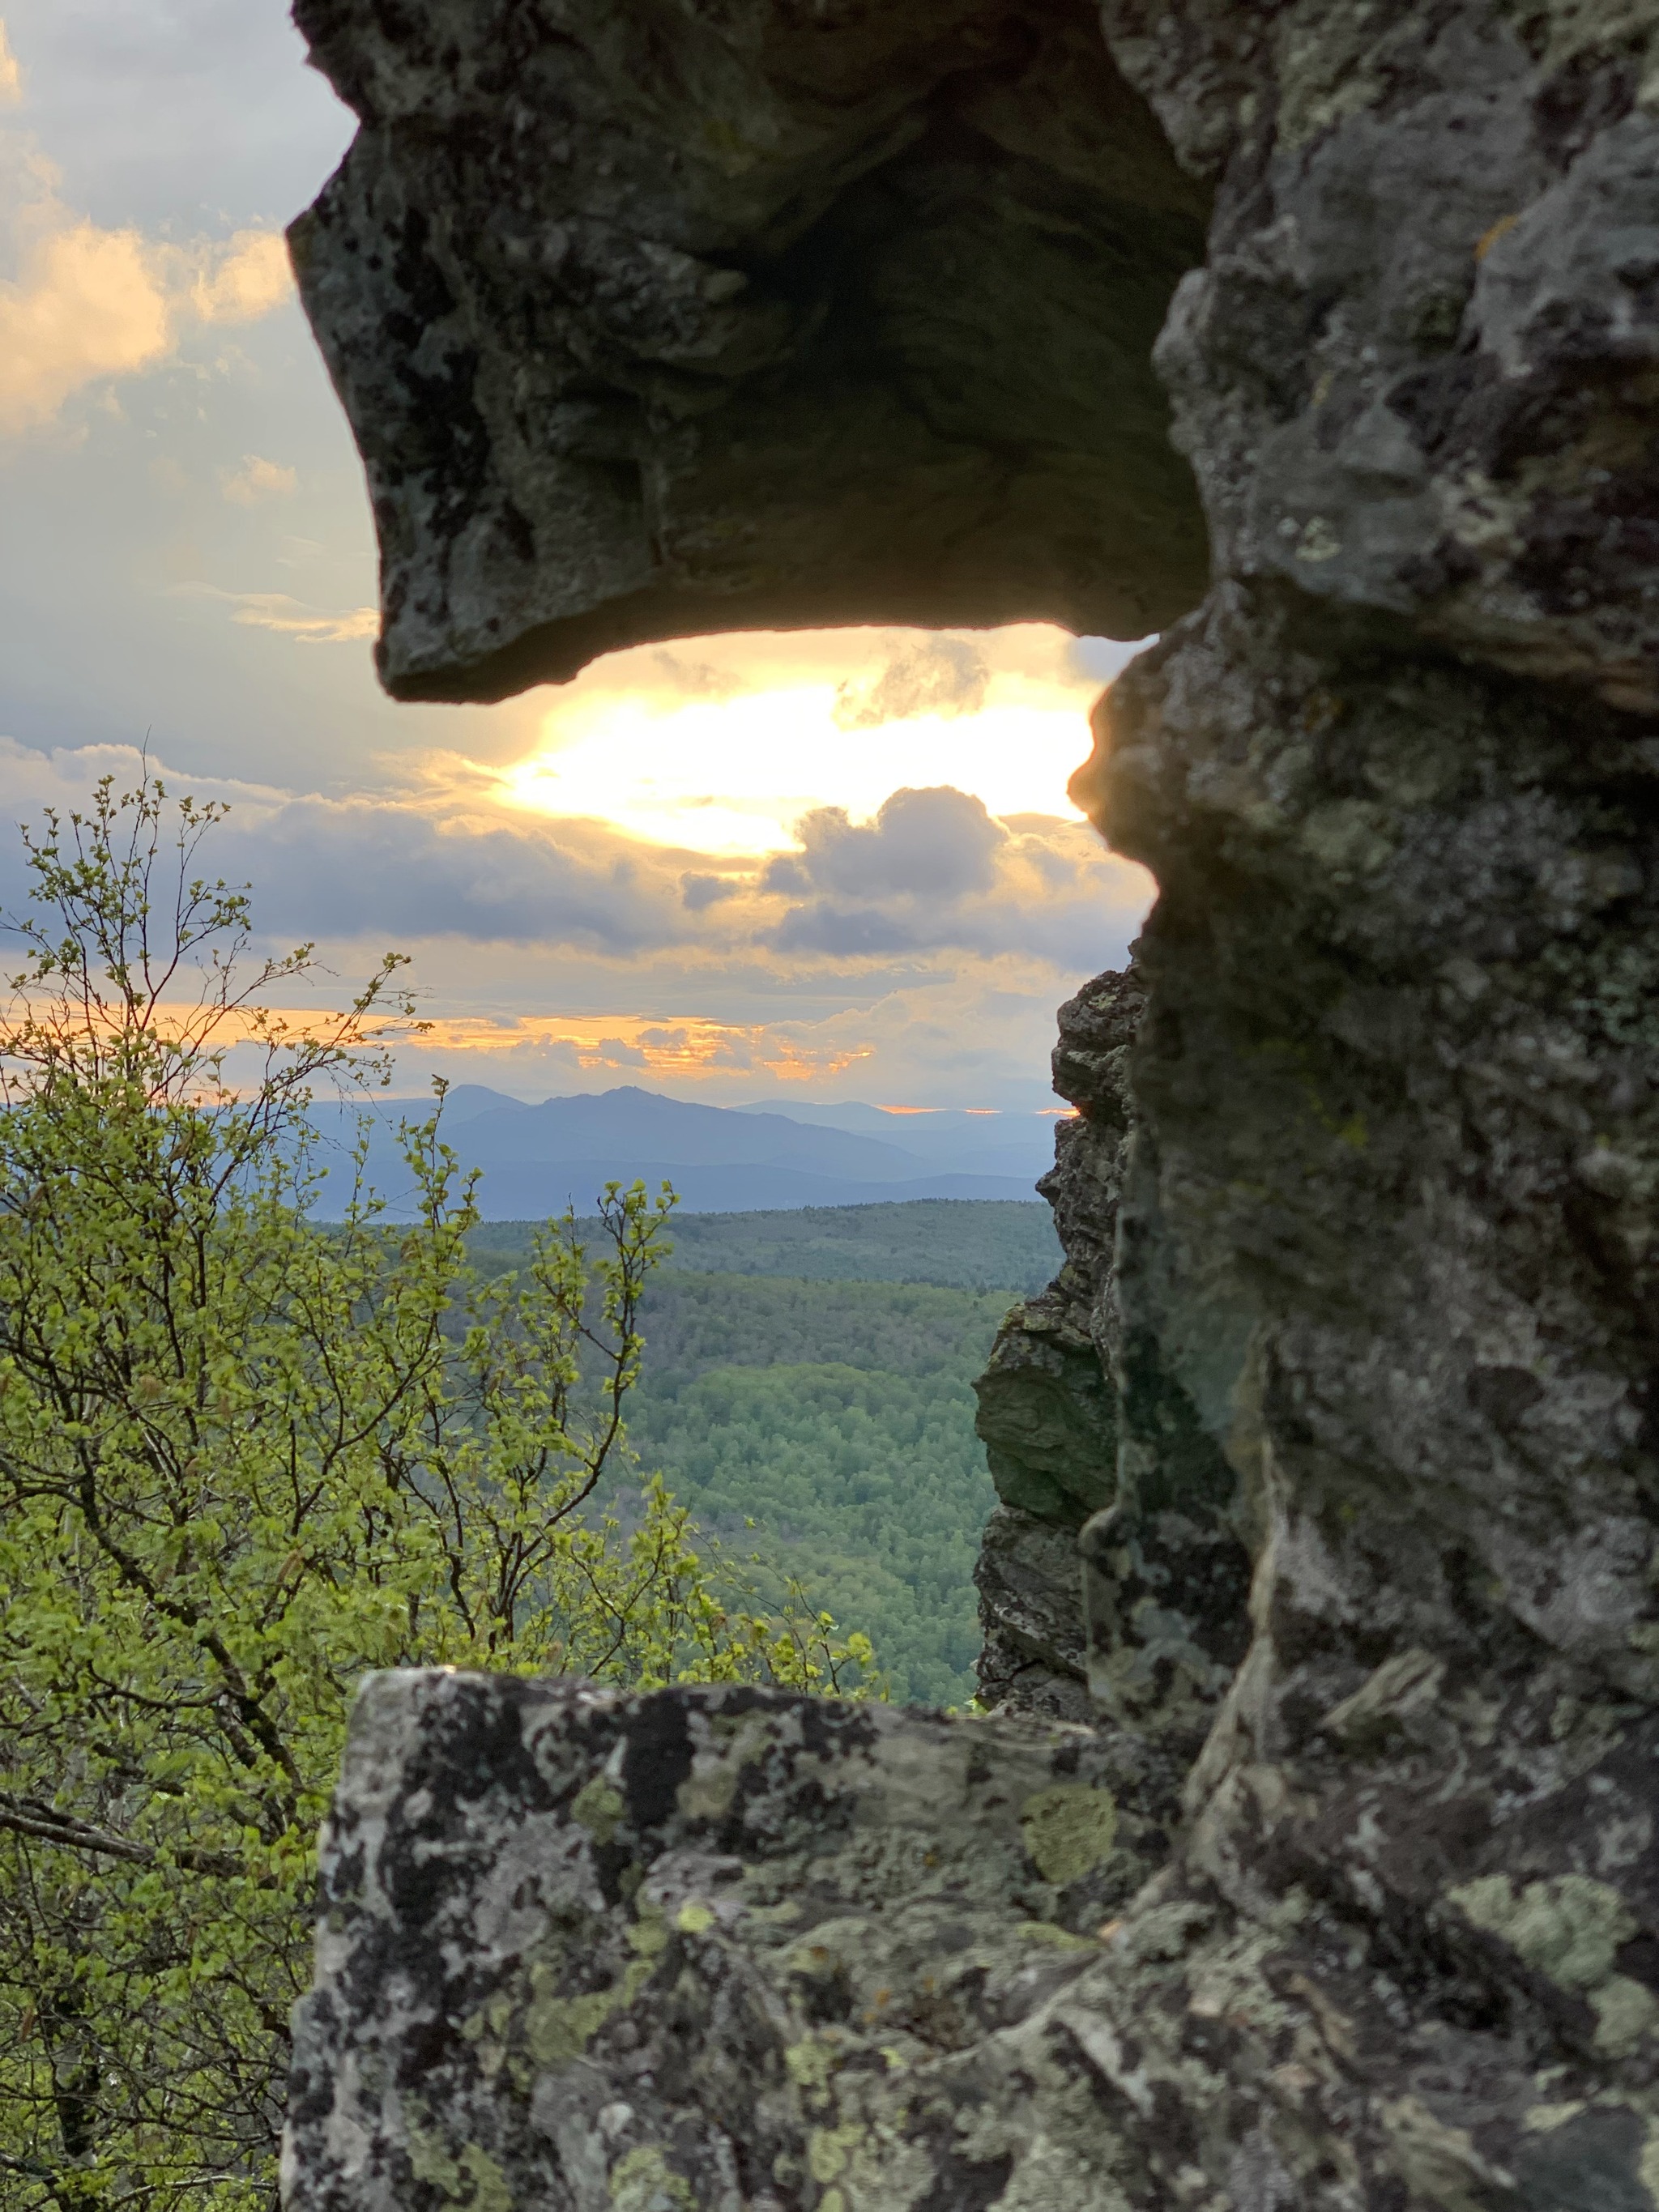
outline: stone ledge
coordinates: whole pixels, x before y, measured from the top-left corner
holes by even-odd
[[[1019,2085],[1035,2025],[1102,1950],[1098,1936],[1165,1853],[1165,1832],[1145,1806],[1145,1759],[1133,1744],[1073,1726],[981,1721],[732,1686],[624,1695],[570,1680],[409,1672],[370,1677],[360,1698],[322,1855],[316,1985],[300,2008],[284,2172],[289,2212],[410,2212],[456,2201],[480,2207],[830,2205],[837,2176],[900,2203],[988,2203],[1023,2160],[1075,2158],[1080,2203],[1104,2147],[1088,2148],[1088,2065],[1075,2051],[1031,2097]]]

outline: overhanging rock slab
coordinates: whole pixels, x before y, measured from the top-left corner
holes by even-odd
[[[605,649],[708,631],[849,623],[987,624],[1036,617],[1121,637],[1143,636],[1197,602],[1206,573],[1203,521],[1149,356],[1175,283],[1201,255],[1208,190],[1180,170],[1151,111],[1114,68],[1087,0],[922,0],[901,7],[639,8],[574,0],[298,0],[295,17],[362,129],[339,173],[289,234],[301,292],[365,461],[382,551],[382,679],[396,697],[488,699],[574,672]]]

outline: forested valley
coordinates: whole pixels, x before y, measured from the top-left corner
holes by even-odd
[[[270,2212],[284,2105],[291,2005],[309,1977],[317,1838],[364,1673],[392,1666],[578,1674],[628,1691],[708,1680],[954,1703],[971,1694],[973,1549],[989,1502],[969,1389],[1009,1295],[1042,1279],[1054,1255],[1043,1207],[944,1202],[781,1216],[675,1218],[672,1191],[608,1184],[593,1218],[485,1225],[443,1133],[441,1092],[399,1139],[412,1218],[395,1219],[349,1156],[343,1215],[318,1218],[313,1197],[340,1168],[307,1120],[319,1093],[370,1097],[412,1009],[394,955],[338,1014],[297,1024],[276,1010],[316,972],[310,948],[261,955],[246,892],[199,869],[220,810],[103,781],[86,810],[23,832],[33,906],[3,917],[18,950],[0,1030],[0,2202],[32,2212],[144,2203],[179,2212]]]
[[[644,1291],[639,1316],[644,1355],[629,1416],[629,1443],[646,1473],[659,1471],[676,1499],[731,1552],[758,1562],[757,1588],[776,1603],[793,1577],[818,1606],[870,1635],[890,1694],[901,1700],[956,1705],[971,1698],[979,1636],[971,1569],[994,1494],[974,1424],[973,1378],[981,1369],[1000,1320],[1024,1280],[994,1291],[911,1281],[800,1279],[680,1270],[678,1249]],[[1027,1208],[944,1201],[915,1206],[916,1231],[896,1250],[891,1224],[872,1221],[866,1265],[921,1270],[929,1266],[928,1220],[949,1216],[951,1238],[970,1231],[959,1216],[1027,1212]],[[678,1246],[684,1222],[672,1222],[669,1237]],[[1007,1273],[1022,1273],[1011,1249]]]
[[[971,1698],[979,1633],[971,1570],[994,1494],[974,1425],[973,1383],[1010,1300],[1036,1291],[1054,1272],[1060,1255],[1048,1206],[995,1201],[933,1200],[781,1213],[675,1216],[667,1231],[670,1255],[641,1297],[642,1365],[629,1411],[629,1443],[644,1470],[657,1471],[701,1526],[758,1565],[757,1585],[778,1601],[791,1577],[838,1620],[869,1634],[891,1697],[952,1705]],[[485,1224],[470,1241],[479,1270],[511,1269],[528,1246],[530,1224]]]

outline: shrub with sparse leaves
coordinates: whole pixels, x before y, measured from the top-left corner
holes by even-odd
[[[313,1224],[307,1201],[326,1170],[305,1115],[318,1085],[383,1081],[389,1035],[413,1013],[390,957],[345,1015],[323,1026],[291,1026],[273,1006],[313,971],[312,948],[252,963],[246,894],[194,872],[216,815],[149,783],[26,835],[36,904],[9,921],[22,948],[0,1031],[0,2202],[20,2211],[270,2212],[291,2004],[307,1977],[312,1856],[356,1681],[368,1668],[433,1663],[572,1672],[629,1685],[740,1679],[856,1693],[872,1686],[869,1644],[801,1607],[768,1618],[657,1479],[629,1490],[623,1407],[640,1368],[640,1296],[664,1243],[671,1198],[611,1185],[601,1201],[602,1240],[585,1248],[574,1221],[548,1224],[514,1275],[481,1283],[466,1265],[473,1194],[441,1140],[441,1106],[403,1133],[419,1218],[394,1228],[362,1180],[362,1153],[332,1166],[353,1183],[343,1225]]]

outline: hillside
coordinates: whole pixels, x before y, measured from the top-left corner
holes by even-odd
[[[1033,1182],[1052,1160],[1052,1118],[1040,1113],[912,1115],[865,1106],[739,1109],[670,1097],[633,1085],[526,1103],[479,1085],[455,1089],[445,1102],[442,1129],[463,1170],[479,1172],[479,1205],[486,1219],[511,1221],[592,1206],[607,1182],[672,1182],[684,1212],[780,1210],[933,1200],[1029,1201]],[[400,1118],[423,1119],[431,1099],[381,1100],[369,1115],[368,1180],[386,1197],[392,1218],[404,1215],[409,1177],[395,1134]],[[358,1127],[358,1109],[324,1102],[311,1109],[329,1173],[313,1209],[319,1218],[337,1218],[343,1208],[347,1164]]]
[[[676,1213],[672,1224],[672,1264],[678,1270],[841,1281],[931,1284],[963,1289],[1030,1295],[1054,1276],[1062,1256],[1048,1206],[1035,1200],[1021,1202],[933,1200],[789,1211]],[[490,1274],[516,1265],[527,1249],[532,1225],[528,1220],[484,1223],[470,1240],[474,1263]]]
[[[842,1622],[870,1632],[899,1698],[956,1704],[970,1698],[979,1637],[971,1568],[993,1497],[982,1449],[974,1432],[972,1379],[982,1365],[1009,1295],[908,1283],[757,1279],[754,1274],[667,1273],[653,1284],[644,1316],[645,1370],[630,1420],[631,1441],[646,1470],[661,1469],[676,1493],[733,1553],[760,1554],[762,1589],[775,1595],[792,1575]]]
[[[973,1386],[1008,1304],[1047,1282],[1061,1256],[1047,1206],[930,1201],[797,1212],[676,1216],[672,1261],[652,1280],[643,1310],[644,1373],[629,1412],[630,1440],[643,1471],[661,1471],[675,1493],[738,1558],[758,1553],[757,1583],[769,1599],[793,1576],[844,1624],[871,1633],[896,1698],[949,1705],[971,1698],[979,1635],[971,1569],[994,1497],[982,1449],[975,1434]],[[488,1275],[514,1268],[527,1253],[532,1224],[487,1223],[473,1233],[471,1259]]]

